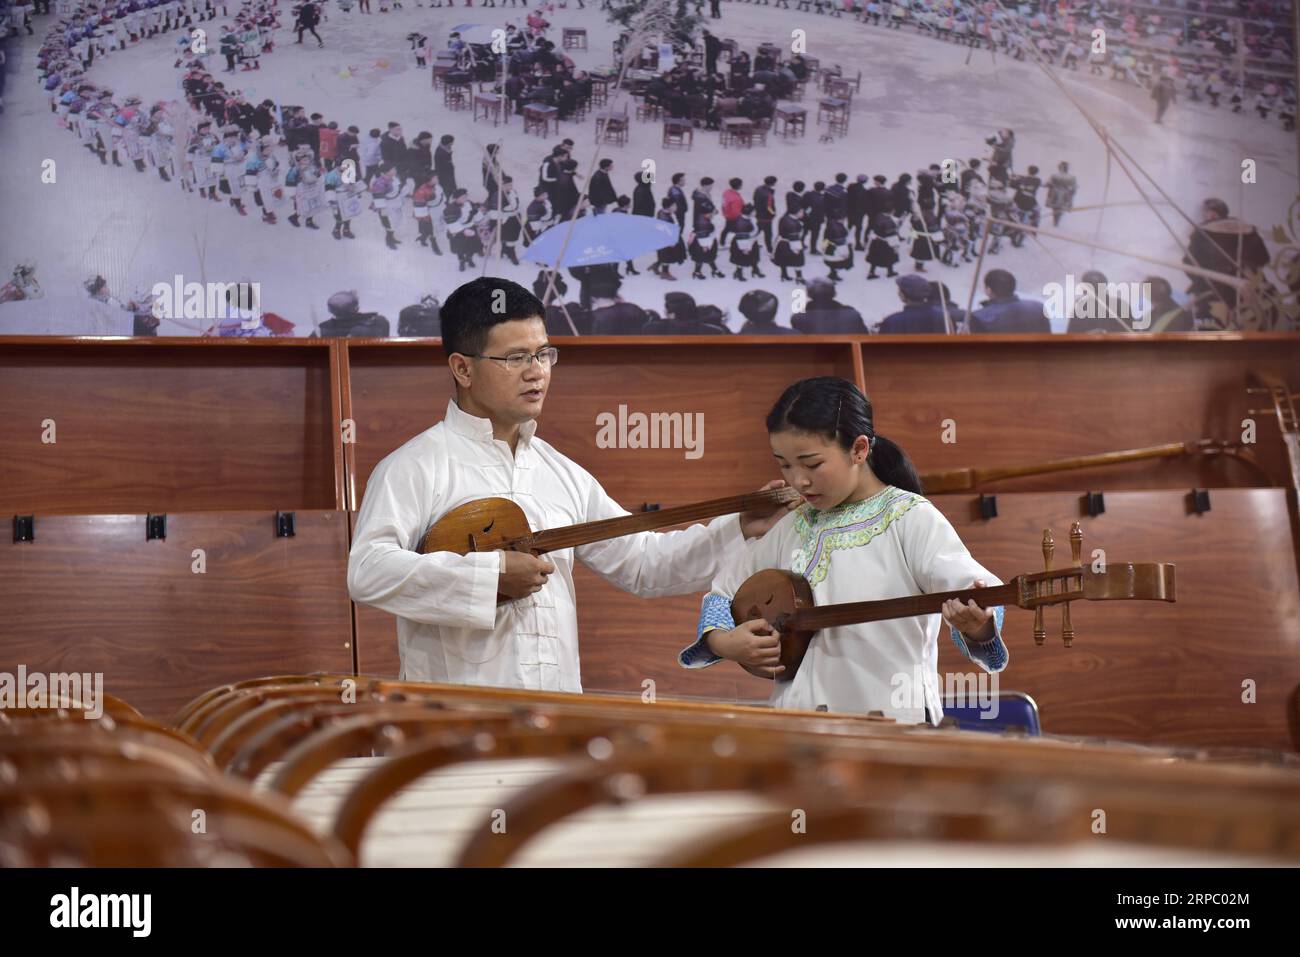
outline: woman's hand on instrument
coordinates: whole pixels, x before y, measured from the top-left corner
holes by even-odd
[[[512,599],[524,598],[538,591],[545,586],[548,576],[555,571],[555,566],[545,558],[524,552],[505,550],[502,554],[498,586],[498,592]]]
[[[977,642],[988,642],[996,636],[996,630],[992,612],[979,606],[974,600],[962,601],[958,599],[950,599],[942,606],[942,614],[945,621],[965,636]],[[977,580],[969,587],[980,588],[987,586],[983,580]]]
[[[766,677],[774,677],[786,670],[780,663],[780,636],[768,622],[761,618],[745,622],[728,631],[716,630],[708,634],[707,643],[714,653],[724,658],[735,661],[753,673]]]
[[[796,498],[783,505],[767,505],[740,514],[741,531],[746,539],[761,537],[788,512],[798,507],[801,499]],[[779,478],[769,482],[757,491],[765,491],[784,487],[787,483]]]

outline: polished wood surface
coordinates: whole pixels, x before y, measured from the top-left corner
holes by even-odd
[[[1156,342],[1137,335],[1052,337],[1052,342],[1016,337],[979,336],[937,337],[944,345],[894,341],[913,337],[879,336],[863,342],[865,392],[876,407],[876,429],[905,449],[922,472],[1072,457],[1086,451],[1136,448],[1206,438],[1239,442],[1247,412],[1260,401],[1246,392],[1252,372],[1265,372],[1300,384],[1300,341],[1239,339],[1208,343],[1181,338]],[[1071,473],[1007,478],[986,484],[980,491],[1034,491],[1065,487],[1096,491],[1145,488],[1247,486],[1267,484],[1246,464],[1221,455],[1111,465]],[[1263,416],[1255,416],[1259,465],[1280,481],[1287,473],[1284,448]],[[963,351],[947,344],[956,339],[972,343]]]
[[[94,513],[198,510],[339,508],[331,395],[335,388],[328,346],[229,349],[177,344],[62,343],[0,339],[0,513]],[[53,422],[55,443],[42,442],[47,420]]]
[[[145,541],[145,515],[38,516],[35,542],[0,545],[0,601],[11,624],[0,644],[0,672],[14,673],[20,663],[30,672],[102,672],[105,691],[120,696],[150,716],[168,715],[206,686],[268,672],[352,669],[350,610],[346,592],[346,531],[343,513],[298,511],[293,538],[276,538],[273,511],[168,514],[166,540]],[[202,549],[206,572],[195,574],[195,550]]]
[[[1249,466],[1266,485],[1276,484],[1275,479],[1259,467],[1251,447],[1209,439],[1180,442],[1138,449],[1118,450],[1045,461],[1028,462],[1012,465],[969,467],[921,474],[922,488],[929,495],[982,489],[999,480],[1099,468],[1124,463],[1165,458],[1231,456]]]
[[[856,716],[591,695],[568,695],[409,682],[358,681],[345,673],[270,675],[209,689],[178,710],[175,728],[152,725],[125,708],[126,721],[87,722],[67,710],[47,709],[15,719],[1,706],[0,865],[185,866],[321,866],[433,864],[732,865],[807,845],[922,841],[941,862],[977,847],[996,864],[1010,844],[1076,858],[1080,849],[1097,847],[1097,811],[1104,809],[1107,846],[1152,863],[1197,855],[1200,863],[1274,866],[1300,859],[1300,763],[1284,755],[1214,754],[1083,739],[952,732]],[[789,835],[815,834],[811,841],[777,835],[779,823]],[[203,828],[191,828],[196,808],[203,810]],[[264,788],[249,787],[257,770]]]

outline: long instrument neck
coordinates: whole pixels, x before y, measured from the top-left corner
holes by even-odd
[[[783,620],[781,624],[784,630],[812,631],[861,623],[939,613],[948,599],[974,600],[983,608],[999,605],[1018,604],[1019,586],[1015,581],[1000,586],[976,588],[873,601],[842,603],[804,609]]]
[[[1135,449],[1106,452],[1020,465],[980,468],[965,468],[926,473],[921,476],[923,486],[927,494],[932,494],[973,489],[987,483],[1004,479],[1033,476],[1073,470],[1079,470],[1154,458],[1178,457],[1195,453],[1201,446],[1195,442],[1178,442]]]
[[[789,487],[721,498],[675,507],[541,531],[533,535],[530,548],[540,553],[575,547],[639,532],[699,521],[723,515],[746,511],[765,505],[780,505],[798,498],[798,493]]]

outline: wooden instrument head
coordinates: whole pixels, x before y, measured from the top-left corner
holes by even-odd
[[[1078,565],[1054,571],[1017,576],[1013,581],[1019,588],[1018,606],[1027,609],[1039,609],[1047,605],[1064,604],[1077,600],[1153,600],[1176,602],[1176,566],[1172,563],[1131,563],[1109,562],[1102,571],[1094,571],[1091,567]]]
[[[1046,605],[1062,604],[1062,639],[1065,647],[1071,647],[1075,635],[1070,614],[1070,602],[1077,600],[1147,600],[1176,601],[1175,566],[1171,563],[1106,563],[1100,570],[1082,564],[1083,533],[1080,522],[1073,522],[1070,534],[1072,565],[1060,570],[1052,570],[1053,538],[1050,528],[1043,531],[1043,553],[1046,570],[1040,573],[1017,576],[1011,583],[1017,591],[1016,605],[1035,611],[1033,636],[1036,645],[1043,645],[1046,634],[1043,621],[1043,610]]]
[[[421,554],[446,551],[464,555],[476,551],[490,551],[505,548],[525,549],[533,534],[523,510],[514,502],[504,498],[494,497],[467,502],[447,512],[426,533],[419,550]]]
[[[786,622],[795,612],[815,606],[811,587],[805,578],[791,571],[779,569],[766,569],[751,576],[740,586],[732,600],[731,609],[733,619],[737,624],[761,618],[767,621],[780,633],[781,651],[780,662],[786,669],[777,676],[777,681],[788,681],[793,678],[815,633],[811,631],[786,630]]]

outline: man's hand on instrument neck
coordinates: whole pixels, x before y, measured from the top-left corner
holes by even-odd
[[[783,505],[774,504],[761,506],[756,509],[740,513],[741,531],[746,539],[761,537],[781,519],[785,513],[798,507],[800,500],[797,498]],[[759,491],[764,491],[785,487],[785,480],[777,479],[766,483]]]

